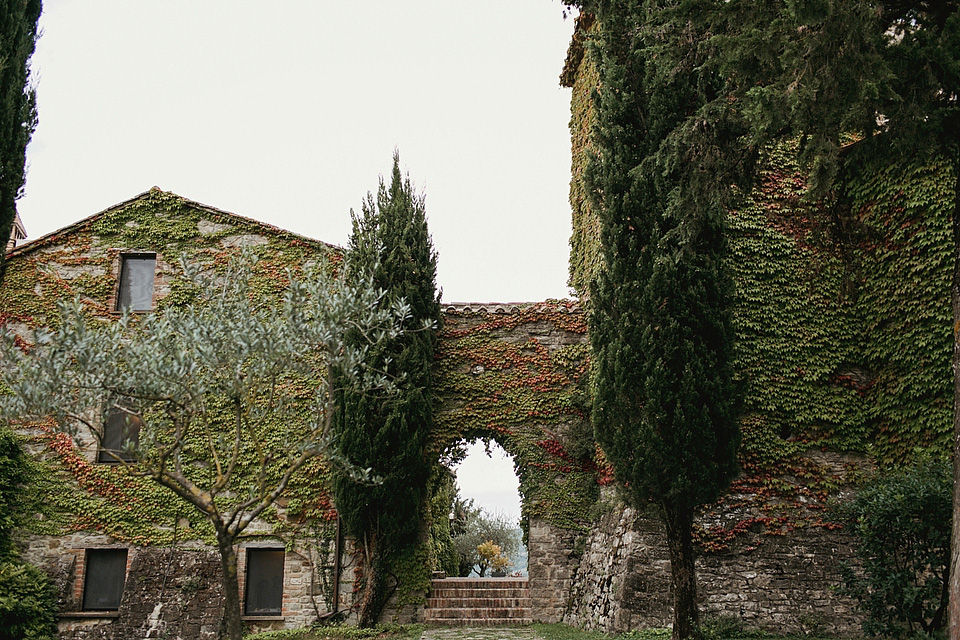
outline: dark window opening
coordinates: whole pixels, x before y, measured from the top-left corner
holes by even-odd
[[[93,610],[102,611],[119,609],[124,586],[126,571],[127,549],[90,549],[86,551],[85,574],[82,606],[83,610]]]
[[[268,615],[277,616],[282,614],[282,608],[284,549],[247,549],[247,559],[245,605],[245,614],[250,615]]]
[[[135,458],[128,446],[136,447],[139,442],[139,434],[142,422],[137,415],[120,407],[113,407],[108,410],[104,420],[100,451],[98,455],[98,462],[105,463],[114,463],[122,461],[131,461]]]
[[[126,254],[121,256],[121,271],[117,302],[117,310],[144,311],[153,310],[153,293],[156,263],[156,256],[152,254]]]

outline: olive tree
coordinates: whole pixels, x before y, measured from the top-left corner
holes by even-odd
[[[491,514],[481,507],[476,507],[472,499],[459,500],[454,509],[457,530],[452,540],[459,560],[459,575],[463,577],[469,576],[472,571],[483,578],[489,565],[478,549],[480,545],[490,542],[498,546],[502,554],[511,560],[516,560],[520,547],[521,533],[515,522],[511,522],[501,513]]]
[[[7,330],[0,346],[2,381],[13,393],[0,398],[2,415],[12,420],[53,419],[58,428],[77,436],[92,435],[103,448],[106,417],[121,412],[128,427],[138,427],[139,435],[114,450],[116,462],[166,488],[197,511],[212,525],[221,561],[226,635],[232,640],[241,639],[241,617],[235,545],[245,529],[277,500],[297,472],[312,458],[328,451],[335,393],[330,381],[357,389],[391,391],[394,382],[368,365],[368,353],[382,342],[396,337],[409,312],[402,299],[387,307],[381,294],[365,283],[350,285],[319,268],[292,279],[279,298],[258,294],[253,277],[255,258],[249,253],[220,270],[183,263],[183,274],[196,296],[191,303],[148,314],[125,314],[113,321],[89,317],[81,300],[60,303],[59,329],[35,331],[26,341]]]

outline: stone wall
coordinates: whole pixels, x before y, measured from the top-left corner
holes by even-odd
[[[33,536],[29,539],[23,559],[45,569],[52,577],[60,595],[60,637],[66,640],[152,638],[216,640],[223,610],[219,553],[208,547],[149,548],[121,544],[104,535],[77,533],[60,537]],[[328,604],[313,552],[294,549],[285,553],[282,613],[278,616],[243,617],[247,629],[258,631],[309,626],[333,609]],[[111,612],[83,611],[81,605],[84,582],[84,560],[86,549],[125,548],[128,553],[126,577],[119,610]],[[349,557],[345,554],[339,598],[342,611],[352,599],[353,583]],[[238,572],[242,599],[246,555],[244,551],[259,544],[241,545],[238,560]]]
[[[219,557],[212,551],[149,549],[142,548],[130,551],[127,577],[119,610],[110,614],[80,611],[78,582],[82,584],[81,563],[82,550],[66,550],[54,565],[47,565],[53,575],[61,595],[62,607],[59,637],[64,640],[84,640],[126,638],[168,638],[172,640],[215,640],[218,636],[222,606]]]
[[[491,438],[513,457],[518,476],[528,537],[528,570],[533,619],[544,622],[559,622],[566,607],[576,563],[575,540],[587,528],[590,506],[598,496],[592,432],[583,402],[586,366],[586,325],[579,305],[564,300],[531,304],[446,304],[435,377],[442,403],[436,416],[437,444],[440,449],[474,438]]]
[[[532,616],[535,621],[547,623],[560,622],[570,596],[570,591],[576,566],[575,545],[576,531],[558,527],[540,519],[531,519],[529,525],[528,548],[528,571]]]
[[[839,596],[832,588],[840,582],[839,562],[854,560],[851,538],[843,533],[816,527],[804,527],[779,535],[765,535],[757,530],[754,537],[732,540],[728,549],[717,553],[702,553],[697,559],[698,596],[702,614],[737,618],[748,628],[802,634],[814,632],[840,636],[859,636],[861,619],[852,600]],[[669,558],[664,529],[653,511],[641,513],[614,502],[586,539],[582,558],[572,581],[569,604],[562,621],[572,625],[609,632],[620,632],[640,628],[668,626],[673,621]]]

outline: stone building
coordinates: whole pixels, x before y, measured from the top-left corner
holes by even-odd
[[[24,428],[29,448],[50,469],[48,492],[57,516],[25,534],[25,559],[49,571],[60,592],[62,638],[124,638],[131,637],[216,638],[221,600],[219,559],[201,517],[166,491],[132,472],[121,443],[137,436],[136,426],[107,414],[101,439],[82,431],[73,439],[47,423]],[[584,432],[585,414],[572,399],[582,395],[585,327],[578,306],[565,300],[525,305],[447,305],[436,367],[442,405],[435,429],[432,452],[437,457],[466,439],[485,438],[497,441],[516,458],[523,484],[535,605],[542,620],[557,621],[563,615],[572,569],[563,551],[572,544],[569,527],[585,528],[586,511],[595,494],[593,448],[571,458],[561,443],[574,431]],[[29,340],[30,329],[56,325],[58,300],[78,296],[93,315],[110,321],[126,308],[142,314],[185,303],[185,293],[178,263],[181,259],[213,264],[244,247],[255,247],[264,290],[281,291],[286,271],[309,263],[340,262],[341,249],[155,189],[10,251],[0,297],[3,324]],[[256,522],[237,550],[245,623],[252,629],[297,628],[334,616],[352,616],[353,584],[359,569],[349,540],[343,540],[325,483],[323,463],[317,463],[277,501],[277,512]],[[395,620],[418,620],[426,594],[405,591],[401,584],[385,616]],[[420,561],[416,571],[429,577],[430,563]]]
[[[121,443],[138,437],[138,427],[113,414],[106,415],[101,439],[81,430],[74,440],[48,425],[34,425],[26,431],[29,447],[50,469],[49,499],[57,515],[26,537],[25,559],[50,571],[60,592],[62,637],[89,638],[164,637],[217,638],[221,606],[219,557],[199,515],[176,505],[178,499],[131,471]],[[245,247],[256,247],[265,279],[306,263],[341,259],[340,249],[154,189],[10,251],[0,297],[3,324],[28,339],[32,328],[56,325],[56,301],[77,296],[93,316],[111,320],[125,309],[145,314],[185,300],[179,259],[211,264]],[[265,628],[306,626],[323,615],[336,613],[341,602],[349,596],[352,574],[344,570],[345,582],[328,582],[335,558],[347,558],[326,493],[310,495],[312,520],[298,530],[288,525],[295,519],[287,508],[253,525],[239,549],[239,568],[246,618],[251,627]],[[265,290],[282,288],[284,275],[276,275],[276,282],[263,282]]]
[[[877,464],[887,467],[908,463],[917,450],[944,457],[952,450],[951,314],[949,305],[953,174],[949,160],[916,154],[893,160],[862,154],[854,143],[846,151],[850,163],[834,198],[814,204],[804,200],[805,174],[796,162],[795,147],[788,143],[765,151],[759,183],[728,216],[729,266],[737,286],[733,306],[738,375],[746,390],[742,418],[741,474],[721,501],[704,506],[694,529],[699,553],[697,564],[701,608],[709,615],[730,617],[777,632],[858,634],[860,619],[853,602],[836,596],[840,562],[853,560],[850,540],[825,510],[831,499],[843,499]],[[590,533],[576,543],[578,561],[564,620],[579,626],[617,632],[670,623],[669,565],[664,534],[655,515],[628,509],[607,489],[596,503]],[[570,190],[572,221],[570,284],[583,298],[601,263],[599,225],[584,176],[590,159],[599,77],[587,43],[600,27],[590,14],[581,14],[560,81],[572,89],[570,128],[573,160]]]
[[[525,304],[447,304],[434,368],[440,407],[434,428],[432,452],[437,458],[459,443],[479,438],[494,440],[513,456],[521,485],[522,509],[529,550],[529,577],[534,620],[565,622],[612,631],[669,623],[669,571],[664,537],[654,518],[619,506],[607,469],[592,440],[586,396],[586,323],[579,304],[567,300]],[[29,432],[31,448],[52,470],[52,496],[63,518],[27,536],[26,558],[53,574],[61,594],[61,625],[64,638],[216,637],[221,600],[218,557],[195,514],[164,497],[163,490],[132,478],[115,459],[123,433],[99,443],[89,436],[76,441],[41,426]],[[268,274],[309,261],[340,258],[338,248],[154,189],[12,251],[0,296],[6,326],[21,330],[54,322],[56,300],[79,294],[96,314],[108,319],[126,305],[147,313],[179,299],[177,260],[187,246],[194,259],[219,259],[243,246],[257,247]],[[755,503],[756,487],[746,475],[720,508],[706,510],[701,519],[701,545],[710,552],[700,558],[701,591],[707,611],[738,616],[749,623],[775,622],[784,629],[820,628],[841,633],[854,632],[857,620],[849,602],[838,600],[829,587],[837,582],[836,559],[849,555],[848,541],[809,516],[826,495],[800,487],[796,499],[810,501],[802,508],[784,499],[791,518],[771,517],[768,505]],[[335,512],[321,481],[293,489],[307,491],[314,508],[312,522],[276,516],[259,523],[238,550],[245,623],[252,629],[299,628],[336,614],[350,616],[357,567],[350,544],[337,531]],[[832,486],[840,486],[859,460],[824,454],[805,471]],[[399,592],[386,614],[387,619],[414,620],[421,618],[424,593]]]

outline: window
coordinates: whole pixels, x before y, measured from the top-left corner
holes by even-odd
[[[82,606],[83,610],[91,610],[102,611],[119,609],[124,586],[126,571],[127,549],[88,549],[86,553],[83,598]]]
[[[139,433],[142,422],[137,415],[121,407],[113,406],[107,411],[104,421],[101,445],[98,455],[98,462],[105,463],[114,463],[133,460],[134,456],[127,449],[128,442],[135,448],[139,441]]]
[[[120,278],[117,301],[117,310],[122,311],[128,309],[132,311],[150,311],[153,307],[153,293],[156,262],[156,254],[122,254],[121,259],[121,265]]]
[[[284,556],[284,549],[251,549],[247,548],[247,561],[245,599],[245,614],[256,616],[281,616],[282,606]]]

